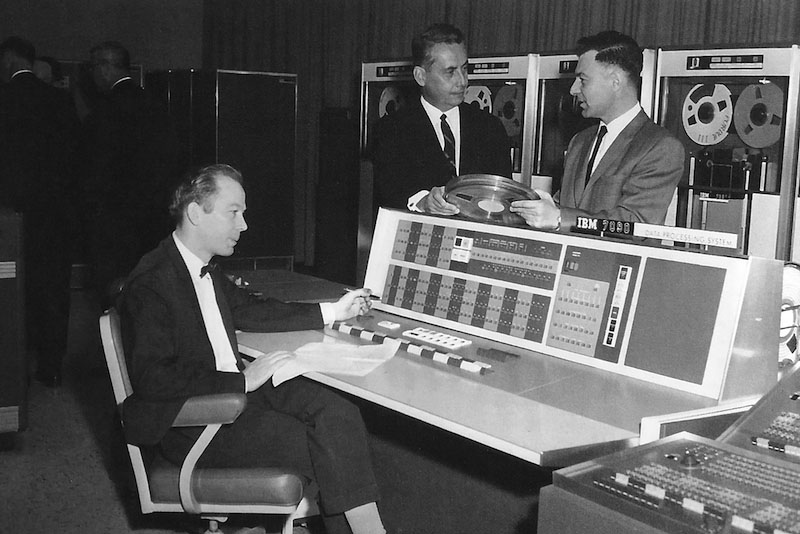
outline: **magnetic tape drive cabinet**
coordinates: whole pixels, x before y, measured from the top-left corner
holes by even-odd
[[[531,157],[525,150],[532,145],[533,125],[532,115],[534,104],[530,99],[532,64],[535,59],[533,54],[522,56],[498,57],[473,57],[468,60],[469,85],[466,90],[465,102],[497,117],[503,125],[508,136],[511,150],[512,171],[516,180],[524,182],[524,177],[530,176]],[[359,203],[358,255],[357,262],[359,275],[363,274],[368,254],[375,215],[379,206],[373,206],[373,174],[368,152],[372,141],[371,136],[377,121],[398,111],[420,97],[419,88],[413,78],[413,63],[406,60],[362,63],[360,126],[360,147],[361,157]]]
[[[183,159],[187,167],[218,163],[229,164],[241,171],[244,177],[247,196],[247,214],[248,230],[243,233],[233,257],[290,256],[303,249],[302,242],[305,206],[296,204],[302,197],[303,181],[295,180],[296,74],[222,70],[188,70],[150,71],[146,76],[148,88],[166,102],[180,139]]]
[[[674,389],[720,401],[764,393],[776,383],[776,359],[782,262],[773,259],[729,257],[509,226],[381,209],[378,216],[365,282],[379,298],[376,309]]]
[[[685,175],[679,186],[670,211],[674,225],[733,233],[739,236],[739,253],[789,260],[793,240],[793,220],[797,199],[798,105],[800,95],[800,48],[793,46],[788,48],[718,49],[712,50],[660,50],[658,56],[656,113],[658,122],[684,143],[688,156]]]
[[[0,301],[4,304],[2,308],[3,317],[0,321],[0,364],[3,368],[0,372],[0,435],[9,435],[26,427],[27,357],[25,347],[24,308],[21,259],[22,251],[22,217],[11,210],[0,210]]]

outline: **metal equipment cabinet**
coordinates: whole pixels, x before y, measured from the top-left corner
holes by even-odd
[[[150,72],[146,76],[146,87],[165,101],[184,150],[183,156],[187,167],[226,162],[241,171],[244,177],[247,196],[247,220],[249,228],[242,236],[237,246],[235,257],[285,256],[295,255],[295,234],[302,236],[304,206],[295,206],[295,199],[302,199],[296,188],[304,186],[295,177],[296,75],[262,72],[188,69]]]
[[[10,210],[0,210],[0,299],[2,316],[0,320],[0,446],[13,444],[13,433],[26,428],[26,409],[27,375],[24,336],[24,324],[21,257],[22,245],[21,241],[22,217]]]

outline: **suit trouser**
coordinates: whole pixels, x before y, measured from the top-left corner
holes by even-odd
[[[216,467],[287,467],[295,469],[317,483],[320,491],[320,505],[324,515],[336,515],[360,505],[378,500],[378,489],[372,468],[366,432],[360,412],[356,406],[336,393],[306,378],[298,377],[274,388],[270,382],[248,395],[248,404],[245,410],[233,424],[223,426],[199,461],[199,465],[212,465]],[[194,429],[172,429],[161,442],[162,451],[167,458],[176,463],[180,462],[199,433]],[[333,532],[331,522],[326,518],[327,531]]]

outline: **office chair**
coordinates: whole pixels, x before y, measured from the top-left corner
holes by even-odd
[[[304,484],[301,476],[291,471],[277,468],[198,468],[195,464],[222,425],[232,423],[246,407],[246,394],[218,394],[195,397],[187,400],[172,426],[206,426],[180,467],[169,462],[158,454],[152,461],[146,463],[142,451],[138,446],[127,444],[143,513],[162,512],[179,512],[199,515],[210,522],[207,533],[219,532],[218,523],[226,521],[229,514],[277,514],[286,516],[281,534],[291,534],[294,520],[319,514],[314,501],[304,496]],[[112,307],[100,317],[101,338],[118,410],[121,410],[124,401],[133,391],[128,375],[122,343],[119,316]]]

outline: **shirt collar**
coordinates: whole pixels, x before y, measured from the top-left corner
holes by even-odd
[[[605,125],[610,139],[616,138],[617,135],[629,125],[642,109],[640,104],[637,102],[633,107],[618,117],[606,124],[601,121],[601,124]]]
[[[125,76],[116,81],[113,85],[112,83],[111,89],[112,89],[122,82],[127,80],[131,80],[133,79],[129,76]]]
[[[446,112],[443,112],[431,104],[422,96],[420,96],[420,100],[424,109],[430,120],[433,124],[437,124],[440,122],[442,113],[444,113],[447,117],[448,122],[452,125],[459,116],[459,110],[458,106],[452,108]]]
[[[202,267],[207,264],[203,261],[187,248],[180,240],[175,232],[173,232],[172,236],[178,250],[186,265],[186,266],[190,273],[193,281],[199,277]]]
[[[26,73],[34,74],[32,70],[28,69],[23,69],[16,71],[11,77],[11,79],[21,74]]]

